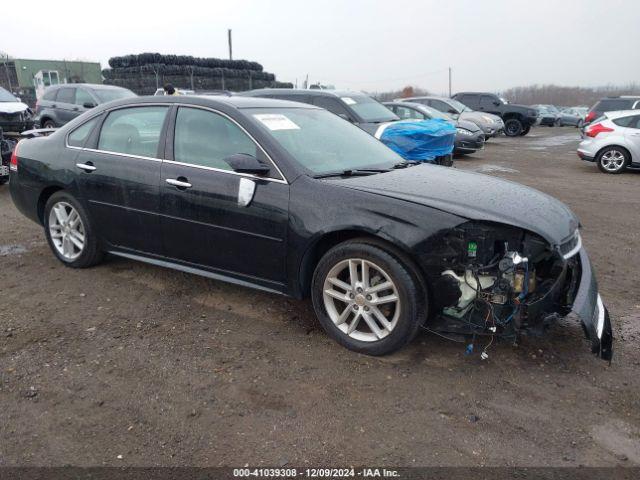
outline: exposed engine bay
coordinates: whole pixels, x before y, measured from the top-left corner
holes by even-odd
[[[541,237],[518,228],[501,225],[477,223],[468,223],[444,234],[444,247],[440,248],[440,272],[434,264],[430,268],[434,289],[435,317],[429,329],[440,333],[495,336],[516,340],[520,334],[541,334],[546,326],[570,312],[580,278],[580,262],[577,254],[581,245],[577,230],[571,238],[555,249]],[[430,261],[435,262],[435,258],[431,256]]]

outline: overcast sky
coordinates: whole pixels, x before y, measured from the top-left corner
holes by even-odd
[[[99,61],[106,68],[108,57],[146,51],[227,58],[227,28],[233,28],[233,58],[258,61],[280,80],[301,83],[307,73],[311,82],[319,81],[343,88],[376,91],[398,89],[410,84],[438,93],[447,91],[447,67],[453,67],[453,91],[466,90],[499,91],[513,86],[548,83],[588,86],[629,83],[640,80],[640,1],[636,0],[509,0],[370,1],[360,0],[214,0],[209,2],[92,0],[29,1],[33,13],[3,15],[0,37],[0,50],[20,58],[81,59]]]

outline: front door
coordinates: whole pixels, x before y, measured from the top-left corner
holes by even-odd
[[[289,186],[260,148],[240,126],[226,116],[207,109],[192,107],[180,107],[176,114],[173,144],[167,155],[170,160],[163,162],[161,185],[161,218],[165,255],[176,261],[221,275],[277,291],[284,290],[285,281],[286,236],[288,220]],[[236,153],[243,153],[255,156],[273,167],[267,176],[259,178],[251,175],[242,175],[234,173],[224,159]]]
[[[108,243],[107,247],[160,255],[162,247],[159,216],[161,161],[159,153],[163,128],[169,106],[137,106],[111,111],[105,118],[94,144],[85,144],[76,160],[80,190],[89,210],[93,225]]]

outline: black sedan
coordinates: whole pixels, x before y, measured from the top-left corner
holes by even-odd
[[[480,149],[484,148],[485,137],[481,128],[475,123],[465,120],[456,120],[433,108],[419,103],[395,101],[382,103],[402,120],[409,119],[423,120],[428,119],[443,119],[455,124],[456,128],[456,133],[454,151],[455,154],[468,154],[473,153]]]
[[[422,327],[447,335],[468,334],[488,345],[495,337],[511,339],[527,332],[538,332],[565,315],[580,319],[594,352],[610,360],[612,353],[611,327],[587,253],[581,244],[578,220],[564,204],[538,191],[492,177],[406,161],[361,129],[322,109],[299,103],[247,97],[140,97],[97,106],[48,137],[21,141],[11,161],[10,193],[17,208],[42,227],[54,255],[67,267],[82,268],[97,264],[107,253],[299,298],[310,297],[321,324],[336,341],[355,351],[377,355],[389,353],[408,343]]]

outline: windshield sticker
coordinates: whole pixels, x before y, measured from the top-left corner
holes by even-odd
[[[341,99],[345,104],[349,105],[353,105],[357,103],[356,101],[349,97],[341,97]]]
[[[273,131],[282,130],[291,130],[300,129],[300,127],[284,115],[280,114],[254,114],[253,116],[269,129]]]

